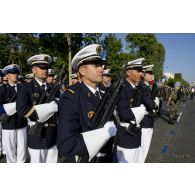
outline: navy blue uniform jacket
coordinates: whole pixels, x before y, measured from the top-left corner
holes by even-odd
[[[68,90],[62,95],[60,99],[59,112],[59,119],[58,128],[57,141],[58,151],[60,155],[65,156],[71,159],[71,162],[74,162],[74,156],[77,155],[85,158],[89,156],[84,140],[81,133],[85,132],[90,131],[89,123],[92,117],[91,113],[94,113],[99,103],[99,101],[95,95],[91,92],[85,84],[77,82],[75,85],[70,86]],[[105,146],[101,151],[105,153],[111,150],[111,146],[109,149]]]
[[[133,113],[130,108],[132,107],[132,104],[136,94],[136,89],[134,89],[130,83],[126,80],[125,81],[123,88],[122,88],[120,93],[119,98],[117,105],[118,112],[119,116],[121,122],[130,123],[130,121],[135,121],[135,117]],[[116,144],[121,147],[130,149],[137,148],[140,146],[141,142],[141,129],[137,127],[137,131],[136,136],[133,136],[127,133],[125,127],[119,126],[117,130],[116,139]],[[140,106],[141,104],[141,97],[140,99],[137,106]]]
[[[17,112],[14,115],[10,116],[8,122],[2,121],[2,129],[10,130],[22,128],[27,126],[27,119],[22,118],[24,117],[19,116]],[[13,87],[9,84],[2,84],[0,88],[0,105],[2,105],[9,102],[10,99],[16,94],[15,87]],[[19,91],[21,86],[18,83],[17,86],[17,91]],[[16,101],[16,98],[11,101],[14,102]],[[17,96],[19,94],[15,95]],[[24,100],[24,97],[23,98]]]
[[[43,93],[40,86],[35,79],[31,82],[22,84],[21,88],[18,92],[17,100],[16,102],[16,106],[18,114],[20,117],[24,117],[32,108],[32,107],[38,103]],[[27,134],[27,141],[28,147],[32,148],[33,149],[48,149],[53,146],[56,145],[57,129],[57,123],[56,116],[55,114],[45,123],[51,123],[55,125],[55,127],[44,127],[42,136],[36,136]],[[36,122],[39,119],[35,110],[28,118],[32,121]],[[49,84],[48,87],[47,92],[45,99],[49,96],[52,88]]]
[[[152,97],[152,92],[149,86],[148,87],[145,83],[141,83],[142,87],[142,89],[143,103],[146,108],[146,111],[150,112],[152,114],[145,115],[144,118],[141,123],[142,128],[153,128],[154,126],[154,117],[152,116],[153,110],[157,109],[156,108],[156,105]]]

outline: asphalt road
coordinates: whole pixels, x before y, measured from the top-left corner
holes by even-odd
[[[166,102],[163,102],[162,116],[155,119],[155,123],[153,136],[150,148],[146,161],[148,163],[191,163],[195,162],[195,99],[193,100],[188,100],[185,102],[179,102],[178,107],[178,112],[179,116],[175,125],[169,124],[168,121],[168,116]],[[0,160],[0,163],[5,163],[6,159],[4,158]]]
[[[146,162],[151,163],[187,163],[187,162],[191,163],[195,162],[195,100],[188,100],[185,102],[179,102],[178,108],[178,112],[179,116],[175,125],[168,124],[168,119],[166,115],[167,107],[164,101],[163,106],[163,116],[157,119],[155,123],[154,131],[152,140],[149,153],[147,157]]]

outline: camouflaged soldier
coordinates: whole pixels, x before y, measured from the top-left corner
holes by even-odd
[[[186,102],[188,94],[187,89],[185,86],[183,89],[184,97],[183,101]]]
[[[169,123],[171,124],[175,124],[175,121],[177,117],[177,89],[175,88],[173,88],[170,95],[168,99],[168,104],[167,104],[169,107],[170,116],[169,117]]]

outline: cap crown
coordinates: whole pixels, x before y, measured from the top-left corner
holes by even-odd
[[[9,64],[11,65],[7,65],[7,66],[3,68],[2,73],[5,75],[9,73],[13,73],[18,74],[20,73],[20,66],[16,64]]]
[[[97,60],[103,60],[101,59],[102,47],[100,45],[96,44],[92,44],[90,45],[89,45],[80,50],[73,58],[71,63],[74,70],[77,70],[79,66],[79,65],[84,64],[82,63],[92,60],[90,61]]]
[[[52,60],[51,56],[50,56],[46,54],[38,54],[40,55],[35,55],[31,57],[27,60],[27,63],[32,66],[34,65],[45,64],[46,64],[46,65],[51,63],[52,61]]]

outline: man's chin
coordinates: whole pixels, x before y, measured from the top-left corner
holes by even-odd
[[[46,75],[41,78],[45,79],[47,78],[47,77]]]

